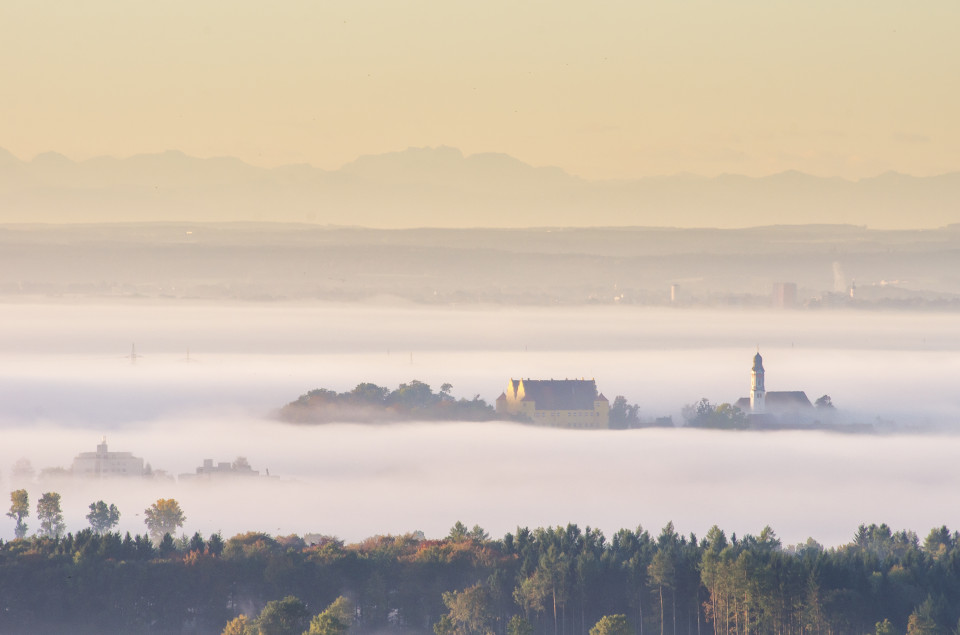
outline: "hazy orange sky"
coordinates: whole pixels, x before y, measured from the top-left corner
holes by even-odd
[[[419,146],[451,145],[468,153],[505,152],[533,165],[555,165],[587,178],[620,178],[684,172],[712,175],[724,172],[763,175],[794,168],[817,175],[857,178],[894,170],[922,176],[960,169],[960,1],[947,0],[907,3],[900,0],[783,2],[774,0],[577,2],[285,0],[270,3],[247,0],[83,0],[3,0],[0,4],[0,145],[24,160],[51,149],[76,159],[177,149],[196,156],[232,155],[261,167],[304,162],[332,170],[359,156]]]

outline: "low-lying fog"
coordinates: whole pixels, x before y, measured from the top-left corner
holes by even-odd
[[[121,507],[121,530],[143,531],[142,510],[159,497],[177,497],[187,515],[186,532],[327,533],[353,540],[377,533],[423,530],[429,537],[442,537],[456,520],[481,525],[496,537],[517,527],[573,522],[610,531],[640,524],[654,532],[671,519],[681,531],[701,534],[714,523],[737,533],[756,532],[769,523],[787,543],[813,537],[827,545],[847,542],[859,523],[882,522],[922,533],[941,523],[960,530],[953,498],[960,481],[955,459],[959,449],[960,394],[953,389],[960,372],[960,335],[950,314],[645,310],[631,307],[575,308],[462,308],[389,305],[200,305],[155,303],[96,304],[62,302],[1,305],[4,327],[0,335],[0,485],[4,492],[21,485],[10,473],[15,460],[28,457],[34,468],[69,467],[77,452],[92,451],[103,434],[112,450],[129,451],[171,474],[193,472],[205,457],[228,462],[239,456],[279,479],[221,484],[160,481],[29,482],[32,503],[51,488],[62,494],[68,530],[81,529],[89,503],[101,498]],[[848,435],[810,432],[753,433],[655,429],[594,432],[549,430],[501,423],[294,427],[268,419],[271,411],[316,386],[345,391],[365,380],[390,387],[416,378],[436,388],[450,381],[454,396],[495,400],[510,377],[589,377],[612,400],[618,393],[639,404],[643,419],[671,415],[678,424],[680,407],[704,396],[717,403],[748,395],[750,362],[758,344],[764,357],[767,390],[805,390],[811,400],[828,393],[847,422],[875,423],[879,417],[905,429],[939,429],[937,434]],[[0,523],[0,539],[13,537],[13,521]],[[127,357],[136,343],[136,364]]]

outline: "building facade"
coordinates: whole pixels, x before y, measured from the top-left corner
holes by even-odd
[[[186,480],[196,478],[231,477],[254,477],[259,476],[259,471],[252,469],[245,457],[238,457],[234,462],[219,462],[215,463],[212,459],[204,459],[202,465],[196,468],[195,474],[188,473],[179,475],[179,480]]]
[[[82,452],[73,460],[72,471],[74,476],[99,478],[106,477],[142,477],[144,473],[144,462],[142,458],[133,456],[131,452],[109,452],[105,437],[103,437],[95,452]]]
[[[496,400],[496,410],[498,414],[515,417],[520,416],[537,425],[566,428],[599,429],[609,428],[609,403],[605,396],[598,392],[595,380],[554,380],[510,379],[506,391]]]

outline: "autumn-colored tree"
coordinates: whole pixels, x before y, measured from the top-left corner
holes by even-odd
[[[178,527],[182,527],[186,519],[176,499],[159,499],[144,511],[145,517],[144,522],[153,541],[159,543],[165,534],[174,533]]]
[[[255,631],[251,621],[246,615],[242,614],[227,623],[220,635],[255,635]]]
[[[7,516],[16,521],[15,532],[15,537],[19,539],[25,537],[27,532],[27,525],[23,519],[29,516],[29,498],[27,490],[23,489],[19,489],[11,492],[11,506]]]
[[[347,598],[340,596],[322,612],[312,618],[308,631],[303,635],[342,635],[348,631],[354,620],[354,608]]]
[[[937,635],[943,632],[938,626],[933,616],[934,610],[933,600],[929,597],[911,613],[908,619],[907,635]]]
[[[495,617],[492,608],[492,601],[488,587],[478,583],[461,591],[446,592],[442,594],[443,603],[449,610],[448,614],[435,627],[435,632],[439,635],[492,635],[495,631],[494,627]]]
[[[632,630],[625,615],[621,614],[615,614],[613,615],[607,615],[601,618],[589,631],[589,635],[632,635]]]

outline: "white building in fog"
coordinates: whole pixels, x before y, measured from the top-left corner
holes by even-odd
[[[73,476],[92,477],[98,478],[105,477],[141,477],[144,473],[144,462],[142,458],[133,456],[131,452],[109,452],[105,437],[103,437],[95,452],[82,452],[73,460],[72,469]]]
[[[779,420],[780,423],[801,423],[811,421],[815,412],[814,407],[804,391],[765,391],[765,374],[762,357],[758,351],[754,357],[751,372],[751,388],[749,397],[740,398],[734,405],[738,407],[756,422],[773,422]]]

